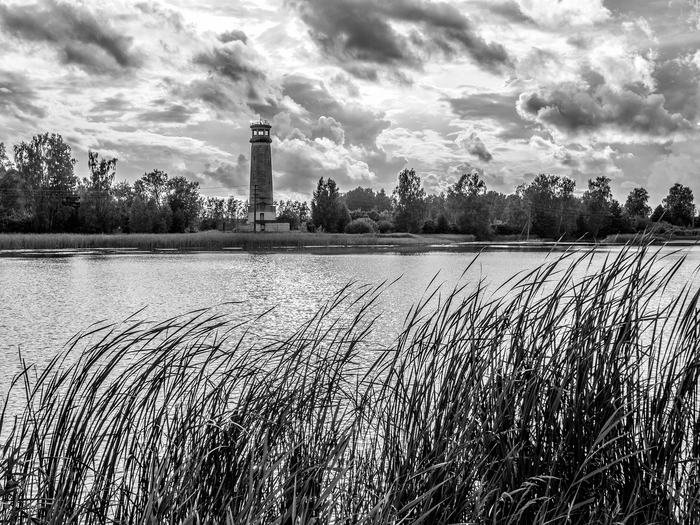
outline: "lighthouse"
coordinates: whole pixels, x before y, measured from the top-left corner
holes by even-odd
[[[276,218],[276,207],[274,207],[271,150],[271,144],[272,140],[270,136],[271,124],[266,120],[259,120],[251,123],[250,127],[252,134],[250,140],[251,145],[250,180],[248,219],[253,231],[266,231],[266,227],[277,230],[275,222]]]

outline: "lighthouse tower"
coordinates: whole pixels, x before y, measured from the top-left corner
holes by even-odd
[[[273,185],[272,174],[270,124],[267,120],[259,120],[251,123],[250,127],[252,131],[251,139],[250,184],[248,219],[254,231],[265,231],[266,224],[273,223],[276,219],[276,209],[273,198]]]

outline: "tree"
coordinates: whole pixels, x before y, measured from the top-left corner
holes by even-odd
[[[342,232],[351,219],[349,211],[345,204],[341,199],[336,183],[330,177],[326,182],[322,176],[319,181],[311,203],[311,209],[312,219],[316,228],[320,227],[327,232]]]
[[[129,219],[130,219],[130,212],[135,196],[134,188],[126,181],[121,181],[113,186],[112,191],[114,200],[116,228],[120,229],[123,233],[128,233],[131,231]]]
[[[485,182],[481,179],[476,171],[462,175],[456,183],[448,188],[446,199],[446,207],[454,218],[460,233],[465,234],[473,234],[479,239],[488,239],[491,235],[489,209],[488,203],[485,197],[487,190]]]
[[[100,159],[98,153],[88,150],[88,160],[89,178],[84,178],[79,186],[80,199],[79,216],[83,231],[91,232],[110,233],[118,224],[115,204],[112,194],[112,186],[115,176],[117,159]]]
[[[587,234],[595,238],[602,234],[606,233],[604,229],[608,223],[611,217],[610,210],[612,199],[612,194],[610,186],[611,179],[605,176],[599,176],[594,180],[588,180],[588,189],[584,194],[582,200],[583,207],[582,214],[582,226]]]
[[[76,212],[71,205],[77,200],[77,178],[74,173],[75,160],[72,156],[70,147],[64,142],[60,134],[35,135],[29,143],[23,142],[14,146],[14,161],[24,192],[26,207],[35,231],[62,231],[70,218]]]
[[[690,225],[693,219],[694,213],[694,199],[692,191],[689,187],[684,186],[679,183],[675,183],[669,190],[669,195],[662,201],[667,212],[666,216],[666,220],[674,225],[686,226]]]
[[[156,169],[144,174],[133,186],[134,196],[130,213],[130,231],[136,233],[167,233],[172,228],[173,214],[167,199],[168,185],[168,174]]]
[[[200,199],[199,192],[199,183],[188,181],[185,177],[177,176],[166,181],[167,194],[166,196],[167,202],[172,212],[172,223],[170,227],[170,232],[176,233],[180,233],[188,231],[194,231],[197,227],[197,220],[199,216]]]
[[[147,200],[153,200],[158,208],[162,207],[166,201],[166,195],[168,178],[168,174],[156,169],[146,173],[134,184],[134,188],[137,195]]]
[[[290,224],[290,229],[298,229],[304,217],[308,212],[308,207],[305,202],[294,201],[290,200],[286,201],[281,201],[275,205],[277,205],[277,221],[282,222],[286,222]]]
[[[4,144],[0,142],[0,231],[14,231],[23,229],[23,223],[26,219],[22,212],[23,208],[23,194],[19,175],[12,164],[7,157]]]
[[[397,231],[402,231],[414,233],[420,232],[424,219],[425,211],[424,200],[426,195],[425,191],[421,186],[421,182],[420,178],[413,169],[405,169],[398,175],[398,185],[393,192],[393,196],[395,204],[394,215],[394,225]]]
[[[653,222],[658,222],[662,220],[665,216],[666,215],[666,211],[663,205],[659,204],[654,210],[651,216],[650,220]]]
[[[359,209],[365,211],[369,211],[376,207],[376,199],[374,191],[370,188],[357,187],[343,195],[343,199],[345,203],[350,210],[355,210]]]
[[[378,213],[386,212],[390,212],[393,208],[393,202],[390,196],[386,194],[383,188],[375,195],[375,205]]]
[[[234,230],[238,231],[238,225],[240,220],[246,217],[247,213],[247,205],[243,201],[235,199],[235,197],[231,196],[226,200],[225,209],[225,219],[230,222],[233,221],[234,225]]]
[[[571,236],[576,228],[576,201],[573,195],[575,188],[575,182],[571,179],[555,175],[539,174],[531,183],[519,186],[516,191],[523,201],[523,208],[529,222],[530,231],[538,236],[557,239],[563,236]],[[511,213],[515,211],[514,203],[511,203]]]
[[[648,191],[641,187],[632,189],[628,196],[624,206],[624,210],[630,218],[648,218],[651,212],[651,208],[648,204],[649,196]]]

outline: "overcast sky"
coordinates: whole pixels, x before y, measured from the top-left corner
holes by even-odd
[[[250,119],[265,118],[272,122],[275,197],[309,200],[320,176],[332,177],[345,192],[358,186],[393,189],[399,170],[411,166],[420,175],[428,192],[440,192],[471,168],[481,169],[488,188],[508,193],[538,173],[569,175],[582,192],[588,179],[603,174],[611,177],[614,195],[623,202],[632,187],[646,186],[656,206],[675,181],[690,186],[700,199],[700,0],[256,0],[244,1],[206,0],[42,0],[35,2],[0,0],[0,141],[9,147],[38,133],[59,132],[73,149],[79,177],[87,175],[87,149],[118,159],[117,179],[133,181],[154,168],[199,181],[204,195],[247,197]]]

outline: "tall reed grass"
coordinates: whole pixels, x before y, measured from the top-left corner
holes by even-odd
[[[260,250],[280,248],[301,248],[313,246],[336,246],[379,245],[385,244],[398,245],[425,244],[435,243],[446,244],[462,241],[474,240],[473,236],[442,235],[428,236],[420,236],[408,234],[380,234],[358,235],[295,232],[277,233],[225,233],[217,231],[179,234],[73,234],[66,233],[48,234],[0,234],[0,250],[79,250],[132,249],[144,251],[150,251],[162,249],[174,249],[186,251],[215,251],[233,248],[248,250]]]
[[[700,523],[700,425],[698,401],[699,347],[698,294],[687,287],[679,296],[667,297],[667,288],[680,266],[646,249],[629,248],[605,262],[601,270],[587,275],[588,258],[566,253],[490,295],[479,283],[445,293],[434,287],[408,314],[403,332],[389,349],[372,346],[372,331],[382,330],[381,315],[374,306],[382,288],[345,288],[295,333],[273,341],[257,341],[240,323],[202,311],[154,325],[140,324],[93,330],[78,337],[42,371],[28,367],[12,384],[7,400],[25,396],[26,410],[14,419],[3,410],[0,432],[10,436],[0,449],[0,519],[3,523],[342,524],[482,524]]]

